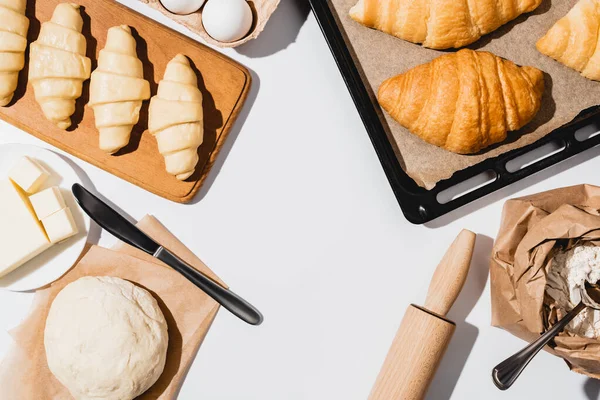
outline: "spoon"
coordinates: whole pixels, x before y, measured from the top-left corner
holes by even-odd
[[[582,300],[578,305],[569,312],[550,329],[533,342],[528,345],[520,351],[516,353],[499,364],[492,370],[492,376],[494,384],[501,390],[509,389],[525,368],[538,352],[543,348],[569,324],[586,306]],[[591,284],[585,281],[585,290],[588,296],[596,303],[600,303],[600,286],[597,284]]]

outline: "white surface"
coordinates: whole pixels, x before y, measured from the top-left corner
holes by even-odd
[[[83,213],[76,203],[70,189],[74,183],[82,183],[73,166],[55,153],[33,145],[10,143],[2,144],[0,141],[0,179],[7,178],[8,172],[22,156],[28,156],[41,164],[50,174],[48,180],[41,186],[41,190],[54,186],[59,186],[65,200],[66,206],[70,208],[79,232],[74,236],[60,243],[55,244],[45,251],[7,275],[0,278],[0,289],[16,291],[30,291],[44,286],[54,281],[67,272],[80,256],[85,246],[90,226],[90,218]],[[0,133],[0,140],[4,140],[5,136],[4,129]]]
[[[404,218],[318,26],[305,0],[284,0],[261,36],[243,47],[224,52],[252,69],[254,81],[250,98],[206,186],[192,205],[177,205],[146,192],[81,161],[72,159],[89,177],[86,182],[136,219],[152,212],[234,289],[261,309],[267,319],[259,328],[247,326],[223,310],[219,313],[186,379],[179,400],[366,400],[407,304],[423,303],[430,276],[445,250],[462,227],[479,233],[474,261],[464,290],[449,316],[457,322],[457,331],[427,398],[434,400],[495,399],[598,399],[600,384],[569,371],[563,361],[548,354],[540,353],[509,392],[499,392],[490,380],[491,367],[524,345],[522,341],[490,325],[488,262],[493,238],[498,231],[502,204],[507,198],[578,183],[600,184],[598,147],[476,202],[426,226],[412,226]],[[10,344],[9,330],[26,316],[33,295],[0,292],[0,358]],[[0,141],[42,143],[32,137],[4,124],[0,126]],[[168,19],[135,0],[126,0],[126,4],[164,23]],[[108,247],[115,239],[94,228],[90,239]]]

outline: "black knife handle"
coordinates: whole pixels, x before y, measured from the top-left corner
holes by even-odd
[[[153,256],[168,265],[181,274],[220,304],[239,318],[252,325],[260,325],[263,320],[263,315],[253,306],[245,300],[233,292],[223,287],[202,273],[190,266],[174,254],[161,246]]]

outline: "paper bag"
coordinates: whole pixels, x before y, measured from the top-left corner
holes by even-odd
[[[503,210],[501,226],[493,248],[490,269],[491,281],[492,325],[500,327],[527,341],[532,341],[564,315],[557,308],[554,300],[545,294],[546,280],[554,254],[559,250],[569,249],[575,245],[589,242],[600,246],[600,186],[580,185],[550,191],[507,201]],[[579,337],[563,332],[555,340],[552,348],[546,347],[548,351],[563,358],[572,370],[600,380],[600,340]]]

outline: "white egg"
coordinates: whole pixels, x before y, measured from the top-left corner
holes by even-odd
[[[249,32],[253,23],[253,13],[248,3],[244,0],[208,0],[202,12],[202,19],[203,25],[207,33],[214,39],[221,42],[232,42],[244,38]]]
[[[197,11],[201,8],[205,1],[206,0],[159,0],[165,9],[172,13],[182,15],[189,14],[193,13]]]

